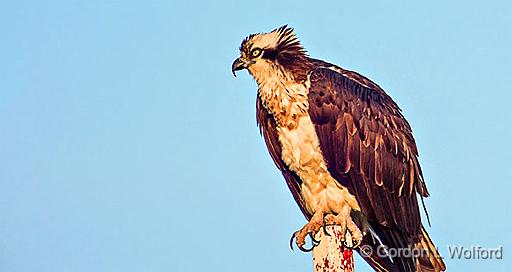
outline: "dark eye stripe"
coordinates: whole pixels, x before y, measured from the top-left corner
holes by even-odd
[[[275,50],[269,49],[268,49],[264,51],[262,58],[271,60],[275,60],[277,58],[277,54]]]

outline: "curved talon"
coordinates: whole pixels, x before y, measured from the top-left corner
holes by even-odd
[[[326,225],[323,226],[323,231],[325,235],[330,237],[331,235],[331,234],[327,232]]]
[[[353,247],[353,242],[351,246],[348,245],[347,240],[347,233],[350,233],[347,227],[345,230],[345,231],[343,243],[343,246],[347,249],[351,250],[355,247]],[[351,238],[352,240],[352,235]]]
[[[320,244],[320,241],[316,240],[313,234],[311,232],[307,234],[310,236],[310,237],[312,241],[313,247],[314,247]]]
[[[322,226],[324,234],[327,236],[331,236],[332,235],[328,233],[327,230],[327,225],[325,220],[325,216],[323,219],[323,226]]]
[[[343,247],[347,249],[352,250],[356,247],[353,246],[349,246],[346,241],[343,241]]]
[[[314,213],[314,214],[307,224],[306,224],[299,230],[295,232],[292,236],[290,240],[290,248],[294,249],[293,248],[293,243],[295,239],[295,246],[299,248],[302,252],[309,252],[313,250],[317,246],[320,244],[320,240],[315,239],[315,235],[320,231],[320,229],[325,222],[322,221],[323,217],[323,211],[318,211]],[[311,239],[311,248],[306,248],[305,246],[308,239],[308,235]]]
[[[294,242],[296,232],[294,232],[291,237],[289,243],[290,247],[292,251],[294,250],[293,245],[293,240]]]
[[[311,248],[306,248],[303,246],[298,246],[299,249],[304,252],[311,252],[315,247],[319,245],[320,241],[316,240],[312,234],[310,233],[308,233],[309,237],[311,238],[312,244]],[[292,235],[289,242],[290,248],[292,251],[294,250],[293,245],[294,241],[296,238],[296,233],[298,232],[296,232],[292,234]]]
[[[303,247],[305,246],[298,246],[299,249],[304,252],[310,252],[314,249],[315,245],[312,246],[312,247],[308,249],[306,248]]]

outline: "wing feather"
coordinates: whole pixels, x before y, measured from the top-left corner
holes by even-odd
[[[404,237],[417,241],[421,234],[421,222],[416,193],[426,197],[428,193],[422,178],[418,160],[418,155],[411,129],[395,102],[377,85],[356,73],[340,69],[318,68],[310,74],[311,83],[309,93],[309,113],[318,135],[321,149],[329,170],[336,180],[347,187],[356,197],[365,215],[371,220],[378,222],[385,227],[396,228],[404,233]]]

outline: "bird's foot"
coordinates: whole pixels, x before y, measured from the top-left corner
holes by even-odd
[[[290,241],[290,246],[293,251],[293,241],[295,238],[297,247],[302,251],[307,252],[312,251],[314,247],[320,243],[315,238],[316,233],[322,228],[323,224],[323,213],[317,211],[310,220],[304,227],[292,234]],[[306,240],[307,235],[311,240],[312,244],[311,248],[305,248]]]
[[[341,239],[345,247],[350,248],[354,248],[358,247],[361,243],[363,238],[363,234],[357,226],[352,219],[350,215],[350,211],[345,211],[347,212],[342,212],[336,215],[332,214],[327,214],[324,218],[324,231],[326,231],[325,226],[328,225],[337,225],[341,227],[341,233],[346,234]],[[327,232],[326,235],[330,235]]]

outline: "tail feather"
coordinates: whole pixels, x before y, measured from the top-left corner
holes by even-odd
[[[395,230],[376,224],[370,224],[372,231],[379,239],[376,239],[370,235],[366,235],[363,239],[362,245],[357,250],[362,257],[375,271],[396,272],[438,272],[445,271],[446,267],[432,241],[422,226],[422,232],[421,239],[415,243],[410,241],[401,233]],[[421,254],[419,258],[399,256],[382,256],[386,254],[383,249],[383,244],[390,249],[403,249],[413,247],[427,254]]]
[[[420,248],[427,253],[425,257],[425,253],[419,258],[417,259],[416,264],[416,271],[421,272],[437,272],[446,270],[446,266],[443,260],[428,234],[422,225],[422,239],[417,243],[415,245],[416,248]]]
[[[391,249],[406,248],[408,244],[404,236],[395,230],[378,224],[370,224],[373,231],[379,239],[375,239],[369,235],[366,235],[363,239],[362,244],[358,250],[361,256],[375,271],[392,272],[400,272],[404,271],[413,272],[415,271],[415,261],[411,258],[402,258],[390,256],[386,256],[386,248]]]

